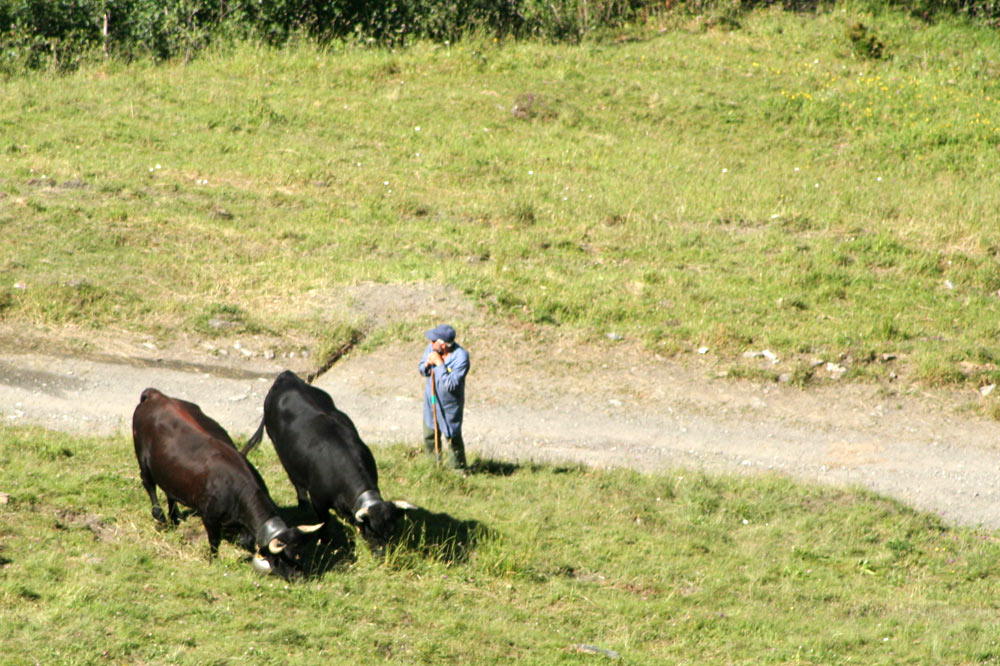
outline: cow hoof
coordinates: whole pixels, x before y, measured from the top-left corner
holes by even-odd
[[[152,510],[152,516],[157,523],[166,524],[166,518],[161,508],[159,507],[154,507]]]

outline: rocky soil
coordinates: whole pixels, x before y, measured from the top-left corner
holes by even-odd
[[[404,313],[421,312],[464,324],[459,337],[472,356],[465,430],[469,455],[516,461],[572,461],[600,467],[627,466],[643,471],[701,469],[713,472],[776,473],[811,482],[867,488],[940,515],[952,523],[1000,529],[1000,423],[974,415],[969,406],[982,397],[976,391],[926,392],[824,379],[804,390],[785,384],[720,379],[711,351],[685,362],[650,357],[624,340],[590,345],[527,329],[504,328],[489,322],[460,298],[425,286],[379,287],[357,287],[346,301],[360,319],[373,328],[397,317],[413,331],[412,339],[349,353],[315,380],[355,422],[363,438],[371,445],[399,442],[419,444],[422,383],[415,370],[424,346],[422,326],[406,323]],[[288,349],[287,341],[251,337],[181,338],[166,344],[132,334],[13,329],[0,329],[0,420],[9,424],[30,424],[81,435],[128,433],[132,411],[142,390],[150,386],[197,403],[236,438],[247,437],[258,425],[264,397],[275,375],[287,367],[305,376],[317,368],[319,360]]]

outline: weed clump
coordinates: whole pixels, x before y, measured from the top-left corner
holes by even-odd
[[[861,57],[873,60],[879,60],[887,55],[884,42],[867,26],[860,22],[856,22],[848,26],[847,31],[847,36],[856,54]]]

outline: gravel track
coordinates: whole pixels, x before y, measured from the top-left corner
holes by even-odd
[[[896,392],[883,387],[828,380],[806,390],[780,384],[716,379],[710,355],[686,364],[650,357],[624,345],[594,346],[550,343],[525,347],[517,333],[489,336],[474,332],[466,344],[472,356],[465,430],[469,455],[516,461],[577,462],[600,467],[625,466],[648,472],[685,468],[715,472],[776,473],[811,482],[866,488],[939,515],[953,524],[1000,528],[1000,423],[975,416],[965,407],[981,398],[977,392]],[[142,390],[150,386],[197,403],[236,437],[249,437],[259,422],[264,397],[274,377],[286,367],[306,376],[316,364],[301,355],[266,357],[265,342],[250,340],[206,343],[179,341],[169,350],[125,336],[81,353],[9,335],[0,337],[0,419],[9,424],[34,424],[79,435],[128,434],[132,412]],[[415,370],[423,348],[419,327],[413,343],[384,346],[371,353],[352,352],[315,380],[354,421],[363,437],[371,445],[404,442],[419,446],[421,382]]]

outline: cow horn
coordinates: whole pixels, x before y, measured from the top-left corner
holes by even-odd
[[[365,506],[357,511],[354,516],[357,523],[361,522],[368,517],[369,513],[369,506]]]
[[[392,503],[398,508],[404,510],[414,510],[418,509],[418,507],[405,501],[397,500]]]
[[[268,550],[273,554],[278,554],[284,550],[287,545],[278,538],[273,538],[268,545]]]
[[[265,574],[269,574],[273,572],[270,564],[259,551],[253,555],[252,561],[253,567],[258,573]]]
[[[303,533],[311,533],[317,531],[323,527],[324,523],[321,523],[313,525],[301,525],[296,528]]]

